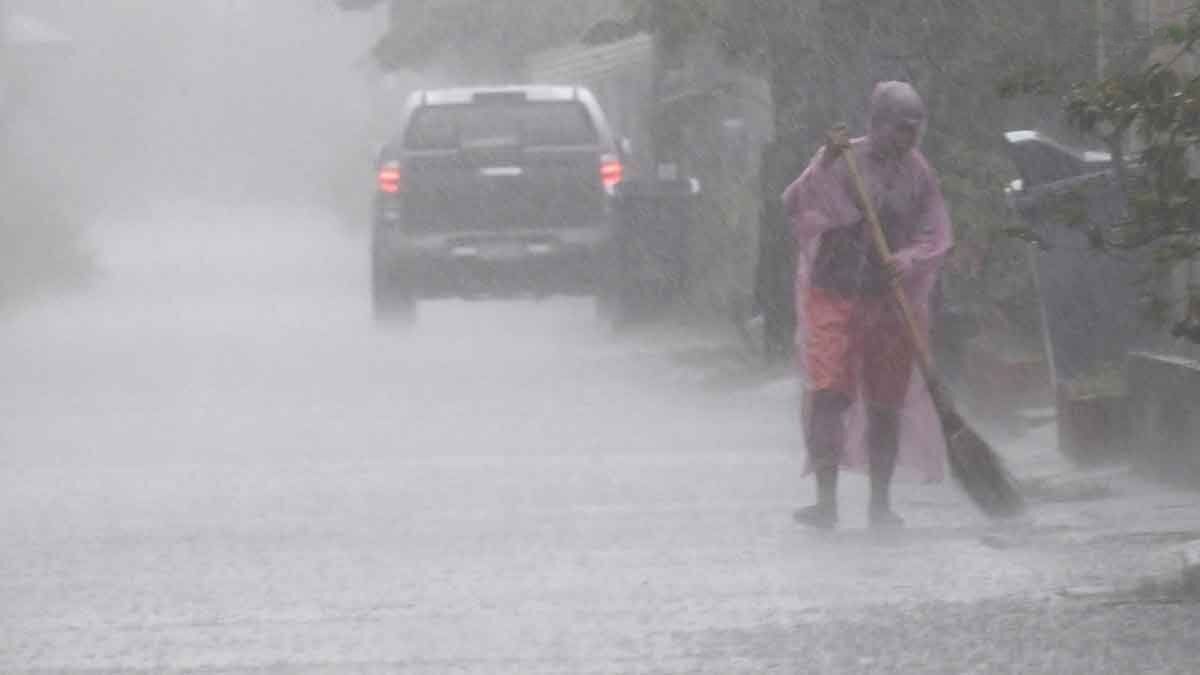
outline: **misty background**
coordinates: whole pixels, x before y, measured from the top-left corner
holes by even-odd
[[[383,24],[371,14],[347,14],[320,0],[211,0],[203,2],[8,0],[10,57],[6,67],[11,76],[3,102],[4,194],[2,293],[9,303],[50,287],[79,283],[94,271],[93,243],[112,228],[175,223],[274,205],[329,214],[346,228],[362,228],[371,184],[371,158],[381,124],[375,117],[387,106],[384,79],[364,52]]]
[[[997,86],[1013,64],[1057,66],[1087,81],[1147,58],[1151,29],[1186,6],[1200,50],[1199,0],[0,0],[0,316],[0,672],[7,673],[682,673],[1200,673],[1200,605],[1184,583],[1178,546],[1190,541],[1200,562],[1200,365],[1181,359],[1180,339],[1129,359],[1128,383],[1103,359],[1077,379],[1052,362],[1055,349],[1078,357],[1135,314],[1114,304],[1119,281],[1085,244],[1036,253],[1009,230],[1027,220],[1085,239],[1048,218],[1041,197],[1078,177],[1026,185],[1004,131],[1021,129],[1035,170],[1066,162],[1030,129],[1071,141],[1058,95],[997,96]],[[779,197],[837,120],[860,130],[869,86],[883,76],[910,79],[931,106],[926,152],[941,176],[960,242],[948,266],[939,366],[960,365],[953,391],[1010,465],[1030,501],[1030,519],[997,524],[974,510],[954,483],[897,482],[894,499],[910,527],[901,533],[870,533],[868,477],[841,478],[841,530],[813,535],[791,516],[812,497],[802,436],[803,386],[792,365],[793,259]],[[588,299],[423,302],[415,327],[373,320],[369,236],[377,148],[393,133],[405,94],[416,86],[559,78],[592,87],[645,170],[625,176],[688,185],[687,212],[670,217],[687,241],[668,245],[688,263],[676,305],[615,330]],[[1150,479],[1154,471],[1188,483],[1176,491]],[[1043,330],[1057,314],[1080,332]]]

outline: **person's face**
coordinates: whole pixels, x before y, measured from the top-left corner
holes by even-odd
[[[914,118],[895,121],[891,124],[890,143],[892,151],[895,157],[902,157],[915,147],[918,137],[921,121]]]

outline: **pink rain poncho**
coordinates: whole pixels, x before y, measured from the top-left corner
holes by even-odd
[[[897,128],[902,123],[917,124],[918,138],[925,121],[925,107],[911,86],[898,82],[879,83],[872,97],[868,136],[853,140],[851,149],[883,225],[902,275],[901,285],[912,306],[927,346],[929,342],[929,300],[944,258],[953,243],[952,228],[936,174],[915,144],[897,153]],[[857,285],[847,296],[863,298],[862,311],[875,314],[891,304],[879,301],[890,293],[871,251],[865,218],[846,161],[822,149],[802,174],[782,195],[794,230],[797,249],[796,289],[797,323],[797,357],[802,379],[811,394],[812,380],[808,374],[807,336],[815,318],[806,316],[810,302],[832,287],[844,290],[848,279]],[[933,481],[944,478],[945,441],[924,381],[914,366],[900,409],[900,443],[897,465],[901,472]],[[862,394],[862,353],[850,370],[858,374],[851,396],[851,406],[843,418],[846,426],[840,464],[846,468],[863,471],[869,467],[866,442],[867,402]],[[894,321],[878,321],[883,325],[896,325]],[[819,292],[810,298],[815,282]],[[825,238],[832,244],[821,249]],[[875,323],[869,316],[862,324]]]

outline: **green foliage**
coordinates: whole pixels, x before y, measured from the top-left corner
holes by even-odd
[[[720,45],[731,59],[746,61],[760,61],[765,51],[772,21],[778,14],[779,0],[626,0],[624,5],[641,26],[659,35],[667,51],[690,38],[703,35]]]
[[[1030,95],[1039,96],[1055,94],[1059,89],[1064,78],[1063,68],[1058,64],[1047,64],[1030,61],[1013,68],[998,81],[996,87],[996,95],[1002,99],[1010,99],[1020,96]]]
[[[1101,80],[1079,82],[1070,89],[1064,108],[1069,122],[1081,132],[1102,139],[1111,149],[1118,179],[1127,196],[1127,216],[1109,224],[1090,224],[1090,241],[1095,248],[1111,252],[1144,250],[1153,266],[1147,280],[1154,281],[1186,263],[1194,263],[1200,256],[1200,78],[1194,66],[1200,53],[1200,2],[1193,2],[1178,22],[1161,28],[1156,35],[1160,47],[1159,56],[1146,66],[1125,70]],[[1147,290],[1146,312],[1161,319],[1170,314],[1168,301]]]

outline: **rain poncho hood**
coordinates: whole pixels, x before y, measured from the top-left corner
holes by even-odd
[[[935,173],[916,145],[925,127],[925,107],[913,87],[901,82],[879,83],[871,97],[868,136],[852,140],[852,151],[903,272],[902,287],[913,308],[926,346],[929,342],[929,301],[943,261],[953,242],[951,224]],[[797,326],[797,362],[805,383],[806,304],[823,238],[830,233],[837,238],[865,230],[865,220],[845,159],[821,149],[800,177],[782,195],[794,231],[797,250],[796,288]],[[932,481],[944,478],[945,446],[939,423],[923,378],[914,370],[901,413],[901,436],[898,463],[900,473],[917,474]],[[841,462],[845,468],[864,470],[869,466],[865,438],[868,402],[857,395],[844,418],[847,427]],[[843,260],[832,266],[827,259],[821,265],[845,269],[846,264],[861,268],[859,260]],[[866,249],[858,249],[857,255],[867,255]]]
[[[926,108],[918,93],[907,83],[891,81],[878,84],[871,97],[868,127],[868,134],[873,150],[877,153],[886,153],[898,125],[908,125],[916,131],[915,145],[919,145],[921,138],[924,134],[927,118]]]

